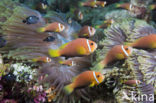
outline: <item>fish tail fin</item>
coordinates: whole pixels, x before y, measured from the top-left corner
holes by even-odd
[[[96,25],[95,27],[96,29],[100,28],[100,25]]]
[[[124,45],[131,46],[133,46],[133,43],[125,42]]]
[[[63,61],[61,60],[57,61],[61,64],[63,64]]]
[[[59,57],[60,56],[59,49],[55,50],[51,49],[49,51],[49,55],[52,57]]]
[[[84,3],[83,2],[79,2],[78,5],[80,6],[84,6]]]
[[[115,7],[118,8],[121,6],[118,2],[116,5],[115,3]]]
[[[32,59],[33,62],[37,62],[37,59],[35,58]]]
[[[45,32],[45,28],[43,27],[39,28],[36,30],[39,32]]]
[[[101,62],[100,62],[97,64],[92,68],[91,69],[91,70],[96,71],[101,71],[105,66],[105,64]]]
[[[73,92],[74,88],[73,89],[73,84],[70,84],[64,87],[65,94],[66,93],[67,94],[71,94]]]
[[[73,14],[75,12],[76,8],[70,8],[70,10]]]
[[[156,8],[155,5],[150,5],[149,8],[151,10],[155,9]]]

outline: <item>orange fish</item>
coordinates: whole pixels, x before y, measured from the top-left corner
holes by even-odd
[[[123,8],[129,10],[131,10],[131,4],[129,3],[124,3],[122,4],[116,4],[116,7],[119,8]]]
[[[125,81],[120,81],[123,83],[127,85],[138,85],[142,82],[139,80],[127,80]]]
[[[96,31],[96,29],[90,26],[83,26],[78,34],[79,37],[90,37],[94,36],[94,35]]]
[[[97,7],[96,2],[96,0],[89,0],[85,2],[80,2],[80,6],[85,6],[94,8]]]
[[[55,32],[62,32],[65,28],[66,27],[62,24],[58,22],[54,22],[52,23],[47,25],[47,26],[39,28],[37,31],[40,32],[44,32],[48,31]]]
[[[96,5],[99,6],[104,7],[105,6],[107,2],[105,1],[96,1]]]
[[[108,27],[115,22],[114,21],[113,19],[108,19],[107,21],[106,19],[102,25],[98,25],[94,27],[96,28],[103,28],[104,29]]]
[[[43,62],[47,63],[51,62],[51,58],[47,57],[39,57],[37,58],[33,58],[32,61],[35,62]]]
[[[97,46],[98,45],[94,42],[90,40],[83,38],[79,38],[77,39],[76,39],[63,45],[58,49],[56,50],[50,49],[49,51],[49,55],[52,57],[67,56],[79,56],[88,55],[92,53],[96,50]]]
[[[156,34],[150,34],[150,35],[142,37],[138,39],[132,43],[128,43],[125,45],[127,45],[138,48],[143,48],[148,49],[148,48],[152,49],[156,48]]]
[[[116,60],[121,60],[127,58],[132,52],[132,47],[120,45],[117,45],[112,48],[111,49],[107,54],[105,58],[96,65],[95,68],[92,69],[101,70],[109,63]]]
[[[47,57],[36,57],[38,58],[33,58],[32,61],[35,62],[45,62],[46,63],[51,62],[51,58]]]
[[[73,60],[65,60],[63,61],[59,61],[59,63],[65,65],[72,66],[76,65]]]
[[[74,78],[72,83],[64,87],[65,92],[68,94],[72,93],[74,89],[85,87],[87,86],[92,87],[96,85],[99,85],[102,81],[103,83],[104,77],[100,72],[90,71],[86,71],[84,72],[83,72]]]
[[[156,4],[153,4],[149,6],[149,9],[152,10],[156,9]]]
[[[37,5],[37,10],[44,10],[48,7],[48,3],[47,0],[40,0],[38,4]]]
[[[74,10],[74,13],[79,20],[82,20],[83,18],[83,13],[78,9]]]

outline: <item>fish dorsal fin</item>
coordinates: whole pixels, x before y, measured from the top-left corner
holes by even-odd
[[[60,47],[59,49],[63,49],[70,43],[66,43],[61,46]]]

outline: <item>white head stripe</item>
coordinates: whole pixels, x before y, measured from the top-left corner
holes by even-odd
[[[46,7],[47,6],[42,3],[42,6],[45,10]]]
[[[59,22],[58,24],[60,32],[61,30],[61,26]]]
[[[49,62],[48,57],[46,58],[47,62]]]
[[[140,83],[140,81],[138,80],[136,80],[136,84],[139,85]]]
[[[72,66],[74,66],[74,61],[72,61]]]
[[[51,62],[51,58],[50,60],[47,56],[46,60],[49,62]]]
[[[90,37],[92,33],[89,26],[88,27],[89,35]]]
[[[130,4],[129,9],[131,12],[132,8],[132,4]]]
[[[91,49],[88,38],[87,41],[87,45],[90,53],[91,53]]]
[[[82,15],[81,14],[81,12],[79,10],[78,16]]]
[[[97,83],[99,84],[99,83],[98,79],[97,79],[94,71],[93,70],[93,75]]]
[[[126,56],[129,56],[125,49],[124,50],[123,44],[121,47],[123,51]]]

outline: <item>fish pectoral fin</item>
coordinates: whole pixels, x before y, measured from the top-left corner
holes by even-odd
[[[60,32],[59,29],[56,29],[55,32]]]
[[[120,60],[124,59],[124,55],[120,53],[118,54],[116,54],[116,58]]]
[[[83,33],[83,36],[87,36],[89,35],[85,33],[84,35]]]
[[[151,49],[156,48],[156,43],[154,42],[152,43],[151,43],[150,47]]]
[[[60,45],[60,49],[62,49],[66,47],[69,43],[66,43],[61,46]]]
[[[93,81],[89,86],[89,87],[93,87],[95,84]]]
[[[77,53],[81,55],[83,55],[87,52],[86,51],[84,47],[78,47],[77,49]]]

